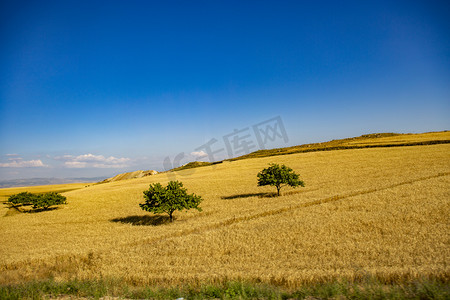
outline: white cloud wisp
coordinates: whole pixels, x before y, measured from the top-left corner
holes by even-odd
[[[9,159],[9,162],[5,163],[0,163],[0,167],[9,168],[20,168],[39,167],[47,167],[47,165],[43,164],[43,163],[40,159],[38,160],[30,160],[26,161],[21,159],[22,158],[15,158],[13,159]]]
[[[108,157],[101,155],[95,155],[90,153],[76,156],[71,155],[67,155],[56,157],[55,156],[55,160],[64,161],[64,166],[68,168],[121,168],[128,167],[131,160],[130,158],[117,158],[112,156]]]

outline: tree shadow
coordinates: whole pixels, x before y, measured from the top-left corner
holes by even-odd
[[[8,209],[9,209],[5,215],[5,216],[9,216],[23,213],[30,214],[48,211],[51,211],[56,210],[61,208],[59,207],[50,207],[45,209],[43,208],[39,208],[35,209],[31,208],[27,208],[16,206],[9,206]]]
[[[239,194],[227,196],[222,196],[221,199],[228,200],[240,198],[258,197],[261,198],[269,198],[276,197],[278,196],[276,192],[263,192],[259,193],[253,193]],[[288,191],[281,190],[281,192],[280,196],[285,196],[298,194],[306,192],[303,190],[286,190]]]
[[[23,213],[37,213],[47,211],[51,211],[56,210],[61,208],[59,207],[50,207],[48,208],[40,208],[24,210],[23,209]]]
[[[169,216],[161,215],[156,215],[152,216],[148,215],[135,215],[133,216],[127,216],[127,217],[111,219],[110,221],[113,222],[126,224],[130,224],[136,226],[156,226],[170,223],[170,219]],[[175,221],[175,216],[174,219]]]
[[[265,192],[267,193],[255,193],[239,194],[228,196],[222,196],[221,199],[228,200],[240,198],[258,197],[261,198],[270,197],[274,197],[278,195],[275,193],[269,193]]]

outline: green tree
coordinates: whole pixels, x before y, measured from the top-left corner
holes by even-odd
[[[292,169],[284,165],[280,165],[272,163],[268,168],[264,169],[257,174],[258,180],[258,186],[262,186],[269,185],[277,187],[277,193],[280,197],[280,191],[282,187],[288,185],[295,188],[295,187],[300,186],[304,187],[305,185],[303,181],[299,180],[299,175],[295,173]]]
[[[187,190],[184,188],[182,183],[178,181],[170,181],[166,187],[163,187],[160,183],[150,184],[149,189],[143,192],[145,201],[145,203],[141,203],[140,206],[143,210],[155,213],[168,213],[171,223],[173,220],[173,214],[175,210],[181,211],[184,209],[189,209],[194,208],[199,211],[203,210],[198,206],[202,200],[201,197],[194,194],[187,194]]]
[[[55,205],[66,204],[66,197],[59,194],[55,192],[51,192],[43,194],[34,194],[27,192],[23,192],[18,194],[10,196],[8,199],[8,203],[13,206],[17,207],[18,206],[32,206],[33,209],[40,209],[47,210],[51,206]]]

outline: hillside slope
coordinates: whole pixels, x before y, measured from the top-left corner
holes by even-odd
[[[320,151],[342,150],[349,149],[367,148],[388,147],[411,146],[424,145],[441,144],[450,143],[450,131],[441,131],[439,132],[434,132],[411,134],[387,133],[381,133],[367,134],[356,137],[334,140],[326,142],[307,144],[289,147],[263,150],[260,150],[244,155],[235,158],[229,159],[230,161],[251,158],[300,153]]]
[[[139,170],[137,171],[130,172],[124,173],[122,173],[110,178],[108,178],[100,182],[101,183],[105,183],[118,181],[132,179],[136,178],[140,178],[157,174],[158,172],[154,170],[150,170],[142,171],[144,170]]]

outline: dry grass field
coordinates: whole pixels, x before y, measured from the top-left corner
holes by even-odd
[[[450,281],[450,144],[311,152],[225,162],[216,165],[91,186],[65,192],[68,204],[54,211],[8,215],[6,206],[0,212],[0,284],[23,282],[27,280],[53,278],[57,280],[117,278],[131,284],[179,285],[238,280],[269,283],[294,288],[305,283],[314,283],[337,279],[357,280],[371,275],[385,282],[399,282],[426,277]],[[203,196],[202,211],[175,212],[176,221],[169,224],[164,216],[155,216],[141,210],[138,204],[143,202],[142,192],[153,182],[165,183],[175,175],[192,192]],[[284,188],[280,197],[274,197],[275,187],[257,187],[257,173],[271,162],[285,164],[296,170],[307,187],[295,189]],[[3,195],[11,191],[0,190]]]

